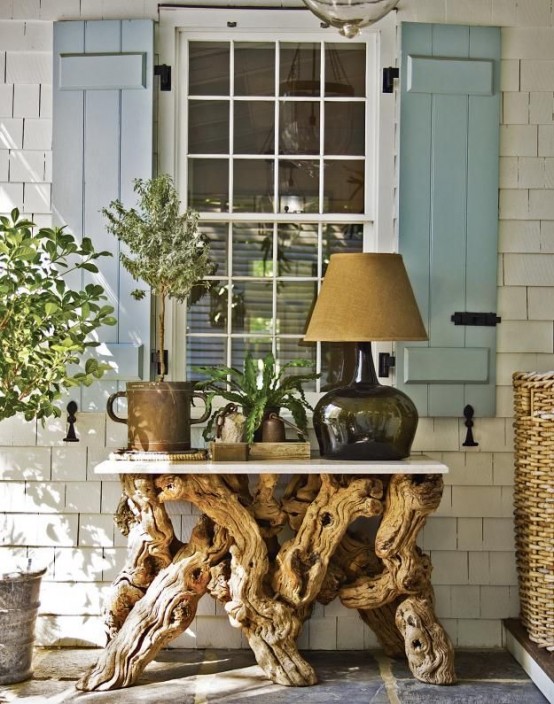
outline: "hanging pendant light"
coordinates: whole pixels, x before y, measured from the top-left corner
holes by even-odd
[[[398,4],[399,0],[303,0],[306,6],[320,19],[339,30],[339,33],[348,38],[352,38],[356,36],[361,28],[373,24],[384,16]]]

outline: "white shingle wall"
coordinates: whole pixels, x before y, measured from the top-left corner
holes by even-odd
[[[511,494],[513,483],[511,377],[513,370],[554,369],[553,328],[554,290],[554,22],[550,0],[401,0],[399,20],[503,25],[501,79],[503,93],[500,166],[499,309],[503,321],[498,330],[498,411],[496,419],[476,419],[474,434],[480,446],[463,452],[464,419],[422,419],[414,447],[442,460],[450,466],[442,503],[421,534],[420,545],[431,553],[438,614],[457,646],[497,646],[501,644],[501,619],[518,614],[517,579],[514,560]],[[70,446],[62,442],[66,430],[63,420],[42,425],[13,419],[0,423],[0,537],[9,541],[0,547],[0,565],[13,555],[32,557],[48,566],[42,594],[39,640],[44,643],[75,644],[102,643],[101,601],[109,583],[125,560],[125,541],[114,528],[111,516],[120,494],[116,476],[100,482],[92,469],[113,448],[124,444],[124,428],[107,421],[103,414],[79,414],[76,428],[81,442]],[[50,220],[52,20],[156,17],[156,0],[0,0],[0,213],[17,206],[45,226]],[[376,639],[357,617],[335,602],[327,607],[317,605],[301,636],[302,647],[323,649],[372,647]],[[221,607],[205,596],[190,629],[173,643],[185,647],[244,647],[240,633],[229,626]],[[195,516],[188,506],[173,506],[170,510],[178,531],[186,534]],[[268,0],[267,5],[289,4]]]

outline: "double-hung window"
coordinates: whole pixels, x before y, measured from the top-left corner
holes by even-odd
[[[184,204],[200,213],[200,229],[209,241],[217,267],[210,278],[209,292],[185,309],[174,309],[173,373],[194,380],[193,366],[212,363],[241,367],[248,351],[259,359],[271,350],[282,364],[299,357],[311,359],[314,370],[322,372],[321,386],[333,379],[333,351],[329,346],[302,344],[303,331],[331,254],[338,252],[389,250],[393,247],[393,189],[392,185],[394,117],[393,97],[380,95],[380,71],[383,53],[393,52],[394,23],[389,20],[386,31],[367,31],[354,40],[345,40],[332,28],[322,28],[318,20],[305,10],[167,11],[162,14],[161,37],[168,62],[175,63],[173,98],[160,93],[162,121],[175,138],[163,137],[160,152],[160,169],[174,173]]]

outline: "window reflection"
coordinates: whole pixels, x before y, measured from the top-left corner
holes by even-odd
[[[229,150],[229,102],[220,100],[194,101],[189,102],[189,154],[227,154]]]
[[[186,165],[188,206],[201,212],[200,229],[210,243],[217,268],[210,280],[210,292],[192,301],[187,314],[187,377],[193,380],[192,365],[231,364],[240,368],[248,351],[258,360],[273,350],[281,364],[300,357],[312,360],[315,369],[318,345],[305,345],[301,339],[320,280],[332,253],[362,251],[364,222],[353,216],[364,213],[366,138],[366,43],[242,41],[189,41],[188,46],[188,124]],[[323,384],[332,385],[344,371],[335,368],[340,355],[323,344],[321,355],[324,374]]]
[[[325,96],[349,95],[353,97],[366,97],[366,78],[365,74],[366,58],[366,50],[365,45],[360,43],[336,44],[328,43],[326,47],[325,56]]]
[[[226,42],[201,42],[191,41],[189,45],[189,95],[229,95],[230,87],[229,67],[230,61],[230,44]]]
[[[360,160],[326,160],[324,178],[324,211],[330,213],[364,213],[364,162]]]
[[[289,160],[281,159],[279,163],[279,211],[283,213],[290,213],[319,212],[319,162],[310,160]]]
[[[235,154],[274,154],[275,109],[273,102],[255,101],[235,101],[234,106],[234,143],[233,150]]]
[[[290,334],[303,335],[305,331],[307,319],[315,297],[317,284],[316,282],[306,282],[284,281],[278,284],[277,308],[276,313],[280,334]]]
[[[233,160],[234,188],[233,210],[247,212],[271,212],[273,208],[273,186],[272,163],[265,160],[243,159],[238,159]]]
[[[354,155],[363,156],[365,152],[365,107],[363,103],[350,103],[325,101],[325,121],[324,150],[326,154],[335,155]]]
[[[189,158],[188,165],[188,206],[200,211],[228,211],[229,197],[228,160],[224,159],[213,159]]]
[[[273,277],[273,224],[237,224],[233,226],[233,272],[235,276]]]
[[[271,43],[239,43],[235,44],[234,59],[235,72],[234,91],[236,96],[266,96],[275,94],[275,45]]]

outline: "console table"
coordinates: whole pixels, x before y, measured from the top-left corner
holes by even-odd
[[[430,559],[416,546],[416,538],[428,515],[439,506],[446,466],[421,455],[398,461],[342,461],[321,459],[278,461],[222,462],[199,461],[181,462],[107,460],[95,468],[96,473],[119,474],[124,492],[115,519],[129,540],[128,562],[114,581],[105,609],[108,643],[95,666],[82,677],[76,687],[85,691],[118,689],[133,684],[155,655],[194,620],[198,599],[207,592],[223,603],[232,625],[241,628],[266,676],[275,683],[292,686],[312,685],[318,681],[313,669],[297,650],[296,640],[304,621],[309,618],[315,600],[325,604],[338,597],[346,607],[357,609],[362,619],[373,629],[386,653],[394,657],[405,653],[415,678],[434,684],[454,683],[453,646],[434,613]],[[192,502],[202,513],[186,544],[176,538],[164,503],[177,500]],[[358,517],[381,517],[375,539],[371,541],[348,530]],[[283,493],[275,492],[280,475],[289,476]],[[280,542],[279,535],[287,525],[293,536]],[[250,485],[250,475],[255,475],[254,487]]]

